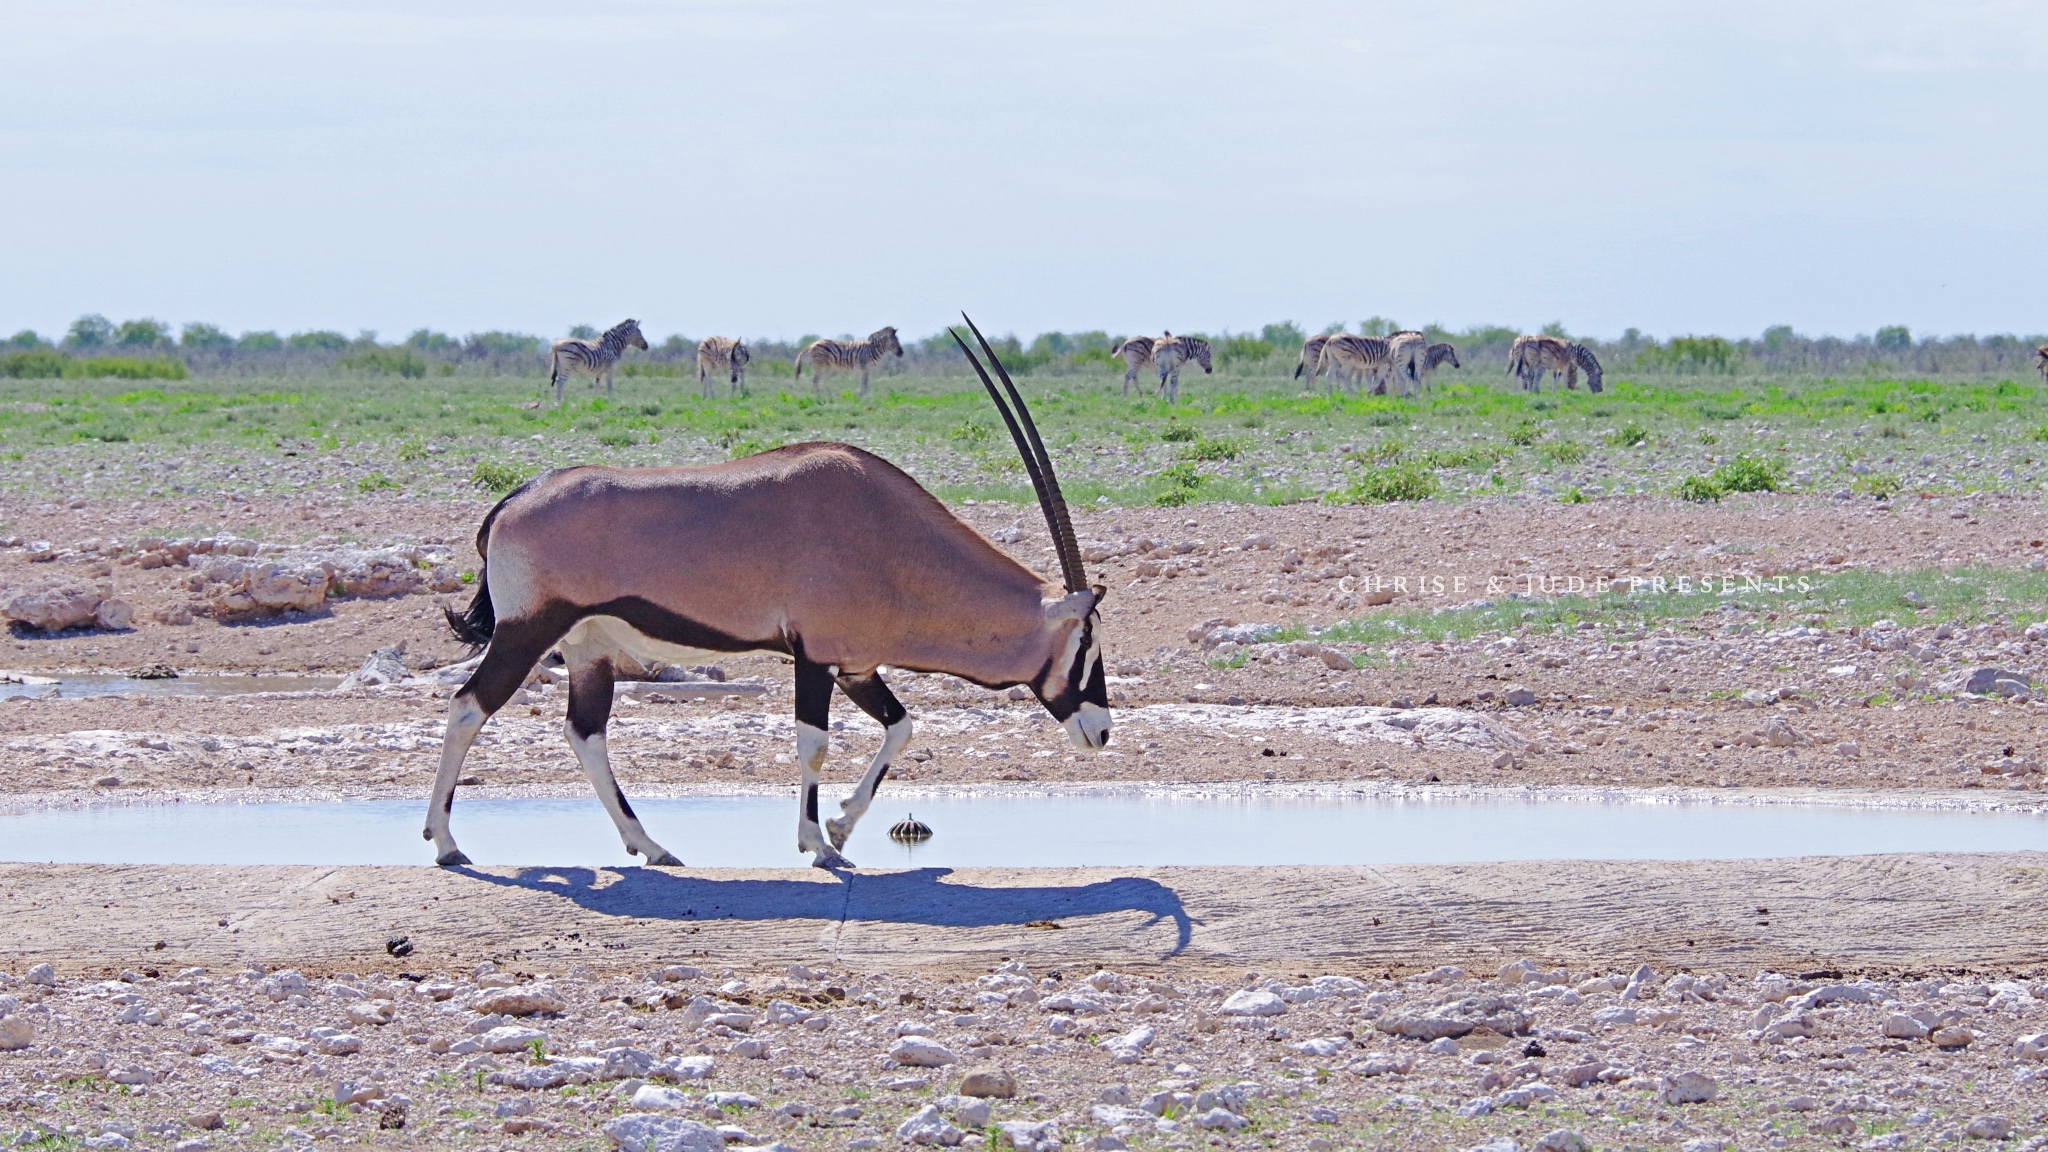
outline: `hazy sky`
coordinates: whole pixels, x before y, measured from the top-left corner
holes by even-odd
[[[560,331],[635,315],[652,334],[932,333],[964,306],[990,329],[1220,330],[1291,318],[1309,327],[1381,314],[1408,323],[1564,323],[1576,333],[1755,333],[1772,322],[1845,335],[1903,322],[1921,333],[2048,331],[2048,7],[2037,3],[1739,2],[1133,3],[522,3],[8,0],[0,12],[9,65],[0,81],[0,327],[59,331],[82,311],[275,329]]]

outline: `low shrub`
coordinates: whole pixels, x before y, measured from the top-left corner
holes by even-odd
[[[341,359],[338,364],[343,368],[375,375],[395,375],[403,378],[416,379],[426,376],[428,364],[418,353],[409,347],[375,347]]]
[[[1586,454],[1586,447],[1574,441],[1558,440],[1538,445],[1537,454],[1544,462],[1554,466],[1575,464],[1583,460]]]
[[[1717,467],[1711,475],[1712,480],[1727,492],[1781,491],[1786,483],[1786,468],[1781,462],[1744,454]]]
[[[477,462],[472,472],[471,483],[479,488],[498,493],[506,493],[518,487],[526,478],[525,472],[514,466],[487,460]]]
[[[1205,435],[1199,437],[1180,452],[1179,457],[1184,460],[1213,462],[1233,460],[1242,454],[1245,447],[1243,440],[1227,437],[1212,438]]]
[[[1678,497],[1687,501],[1701,504],[1720,501],[1727,493],[1727,489],[1710,477],[1693,476],[1682,479],[1676,489]]]
[[[1640,425],[1631,422],[1609,432],[1605,437],[1606,443],[1613,447],[1622,448],[1630,448],[1639,446],[1648,442],[1650,438],[1650,432]]]
[[[1331,494],[1327,499],[1333,503],[1381,503],[1426,500],[1439,491],[1439,482],[1431,469],[1418,463],[1408,463],[1367,470],[1357,477],[1349,487]]]

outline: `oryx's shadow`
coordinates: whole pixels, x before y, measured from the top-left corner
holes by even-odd
[[[836,872],[839,883],[768,879],[719,879],[646,868],[525,868],[510,877],[465,866],[449,871],[495,885],[557,895],[602,915],[687,922],[799,919],[907,924],[949,928],[1025,927],[1037,923],[1121,912],[1147,913],[1146,929],[1169,919],[1176,927],[1175,945],[1166,955],[1178,955],[1189,946],[1193,921],[1173,888],[1143,877],[1118,877],[1079,886],[980,885],[945,882],[953,869],[933,868],[885,872]],[[608,884],[598,884],[600,871],[613,877]]]

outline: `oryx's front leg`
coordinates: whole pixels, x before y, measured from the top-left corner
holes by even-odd
[[[649,865],[682,867],[680,860],[649,838],[617,783],[609,763],[605,731],[613,701],[613,671],[608,655],[597,655],[570,641],[562,645],[569,672],[568,712],[565,728],[568,741],[605,809],[612,818],[628,853],[642,856]]]
[[[839,687],[855,704],[884,727],[884,740],[855,791],[841,802],[842,815],[827,822],[826,828],[833,846],[843,848],[857,822],[866,812],[893,759],[901,753],[911,737],[912,726],[907,712],[876,672],[865,677],[843,676],[838,678]]]
[[[799,649],[795,662],[795,709],[797,756],[801,772],[800,807],[798,834],[798,850],[813,853],[813,866],[821,868],[840,868],[853,866],[826,838],[818,823],[818,789],[829,743],[829,713],[835,668],[808,660]]]

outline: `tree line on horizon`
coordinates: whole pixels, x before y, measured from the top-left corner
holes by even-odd
[[[218,326],[196,322],[178,328],[147,317],[117,322],[88,313],[53,340],[25,328],[0,343],[0,377],[100,376],[185,379],[188,375],[249,376],[344,371],[415,378],[456,374],[516,375],[542,370],[550,340],[499,329],[456,337],[422,327],[396,343],[380,343],[376,333],[247,331],[234,336]],[[2031,372],[2035,347],[2048,337],[2016,335],[1916,337],[1898,324],[1856,337],[1806,336],[1780,324],[1751,339],[1685,335],[1659,340],[1632,327],[1614,341],[1571,335],[1557,322],[1539,331],[1585,343],[1613,370],[1682,375],[1908,373],[1976,375]],[[1077,376],[1124,370],[1113,350],[1124,337],[1102,330],[1039,333],[1027,343],[1013,335],[991,341],[1014,373]],[[1289,372],[1309,331],[1288,320],[1240,333],[1182,333],[1210,339],[1225,375],[1266,375]],[[1419,328],[1431,340],[1456,344],[1469,372],[1490,372],[1522,330],[1493,324],[1450,330],[1434,324]],[[643,353],[631,352],[621,369],[622,375],[693,376],[697,341],[677,333]],[[901,371],[944,375],[964,371],[964,362],[950,336],[943,331],[905,344]],[[757,363],[790,360],[814,335],[796,339],[748,341]],[[1355,325],[1331,324],[1320,332],[1383,336],[1402,329],[1395,321],[1375,315]],[[567,334],[592,339],[597,328],[580,324]]]

